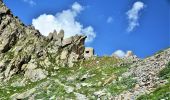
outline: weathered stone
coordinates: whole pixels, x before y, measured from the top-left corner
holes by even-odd
[[[59,39],[58,34],[56,30],[54,30],[53,34],[52,32],[53,36],[53,40],[55,41]]]
[[[45,78],[47,77],[48,73],[47,71],[40,69],[36,69],[32,70],[27,70],[24,75],[24,76],[34,82]]]
[[[60,58],[62,60],[69,58],[68,57],[68,51],[64,50],[65,51],[62,51]]]
[[[104,95],[106,95],[106,92],[104,90],[100,90],[95,92],[94,91],[94,95],[98,97],[98,98]]]
[[[7,66],[7,68],[4,73],[5,77],[8,77],[11,69],[11,66]]]
[[[28,63],[26,67],[27,70],[32,70],[37,68],[37,65],[34,63]]]
[[[72,93],[74,90],[74,88],[69,86],[65,86],[65,89],[66,93]]]
[[[36,90],[34,87],[33,89],[31,89],[27,91],[20,94],[19,93],[13,94],[10,98],[13,100],[19,100],[24,99],[32,95]]]
[[[69,56],[68,61],[68,65],[69,67],[73,67],[75,62],[77,62],[79,57],[79,55],[73,52],[71,52],[71,54]]]
[[[105,85],[110,83],[118,77],[114,75],[112,75],[112,76],[105,80],[103,84],[104,87]]]
[[[1,7],[0,5],[0,14],[4,14],[8,12],[10,10],[3,4],[2,3],[0,0]]]
[[[63,41],[64,35],[64,30],[60,30],[60,32],[58,34],[58,38],[62,39]]]
[[[72,37],[68,38],[67,38],[62,41],[62,45],[63,47],[68,45],[72,43],[73,39]]]
[[[49,33],[48,38],[49,40],[53,40],[56,41],[61,40],[62,41],[64,37],[64,30],[61,30],[58,34],[56,30],[55,29],[53,33]]]
[[[81,83],[81,86],[86,87],[91,87],[93,85],[89,83]]]
[[[49,33],[48,38],[50,40],[54,39],[53,38],[53,33]]]
[[[85,95],[78,93],[74,93],[76,97],[76,100],[89,100]]]
[[[9,33],[2,33],[2,35],[4,34],[4,36],[2,36],[0,38],[2,40],[0,46],[0,52],[2,52],[3,53],[8,51],[16,42],[17,37],[16,36],[17,32],[15,31],[13,32],[9,34]],[[6,35],[7,34],[9,35]]]

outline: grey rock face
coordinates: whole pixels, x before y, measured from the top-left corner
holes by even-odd
[[[69,66],[70,67],[74,66],[74,63],[81,59],[83,59],[84,47],[85,36],[77,36],[79,35],[74,36],[69,39],[63,39],[64,37],[64,30],[61,30],[58,34],[55,30],[52,34],[51,32],[48,37],[42,36],[38,30],[37,30],[32,26],[25,26],[17,17],[13,16],[10,10],[4,5],[2,1],[0,1],[0,77],[2,80],[6,80],[10,79],[12,75],[21,73],[33,81],[36,81],[44,78],[48,75],[43,72],[49,72],[54,71],[60,67],[60,66],[65,67]],[[67,50],[67,53],[63,52]]]
[[[58,38],[63,39],[64,37],[64,30],[60,30],[60,32],[58,34]]]
[[[64,39],[62,42],[62,46],[64,47],[71,44],[73,40],[73,38],[71,36],[70,38]]]

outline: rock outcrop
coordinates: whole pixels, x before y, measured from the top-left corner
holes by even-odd
[[[55,30],[52,34],[51,32],[48,37],[42,36],[38,30],[37,30],[32,26],[25,26],[18,18],[14,16],[11,12],[4,4],[1,0],[0,1],[0,80],[6,80],[10,79],[11,76],[15,74],[25,74],[26,77],[29,78],[34,81],[35,80],[45,78],[48,73],[50,73],[58,69],[58,67],[63,67],[67,66],[72,67],[76,61],[80,60],[78,59],[83,59],[84,47],[84,43],[86,36],[78,36],[78,35],[71,37],[67,39],[63,39],[64,37],[64,30],[61,30],[58,34]],[[35,78],[31,78],[35,75],[37,77]]]
[[[160,79],[159,79],[158,75],[161,70],[165,68],[165,67],[170,61],[170,48],[152,56],[147,58],[146,59],[135,62],[131,65],[131,69],[128,69],[130,70],[123,75],[126,76],[126,77],[131,75],[134,76],[137,81],[135,88],[130,91],[126,91],[122,93],[116,97],[115,96],[115,100],[133,100],[142,94],[150,92],[153,89],[157,86],[161,85],[159,84],[164,84],[164,81]],[[125,97],[127,98],[124,98]]]

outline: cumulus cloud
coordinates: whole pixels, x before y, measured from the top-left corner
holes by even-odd
[[[111,16],[107,18],[107,23],[112,23],[113,19]]]
[[[133,31],[135,28],[135,27],[139,26],[139,21],[138,23],[139,17],[139,12],[143,9],[144,9],[145,4],[142,2],[140,1],[138,1],[134,3],[132,8],[126,13],[128,17],[129,24],[127,30],[129,32]]]
[[[27,3],[28,3],[32,6],[36,5],[36,3],[32,0],[22,0]]]
[[[75,2],[70,9],[66,10],[63,10],[63,11],[56,14],[57,15],[43,14],[39,16],[39,17],[32,20],[32,23],[34,27],[40,31],[43,35],[48,36],[49,33],[54,31],[55,30],[59,32],[62,28],[65,32],[65,34],[64,38],[69,38],[67,37],[73,36],[77,34],[82,35],[86,35],[87,37],[86,42],[91,42],[96,37],[96,33],[94,31],[93,27],[91,26],[84,27],[80,22],[76,21],[76,18],[80,12],[85,8],[79,4],[80,3]]]
[[[126,53],[125,52],[121,50],[118,50],[113,53],[113,54],[121,58],[125,57]]]

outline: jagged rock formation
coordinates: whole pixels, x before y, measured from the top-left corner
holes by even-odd
[[[33,81],[34,81],[45,78],[48,74],[50,72],[57,70],[59,66],[73,66],[76,61],[80,59],[83,59],[84,47],[85,36],[74,36],[67,39],[63,40],[64,35],[64,31],[62,29],[58,34],[55,30],[52,34],[51,32],[48,37],[46,37],[42,36],[38,30],[34,29],[34,27],[30,26],[25,26],[17,17],[13,16],[13,15],[9,9],[5,6],[1,0],[0,1],[0,79],[2,80],[6,79],[4,80],[10,79],[10,77],[14,74],[22,73],[25,74],[25,77],[29,78]]]

